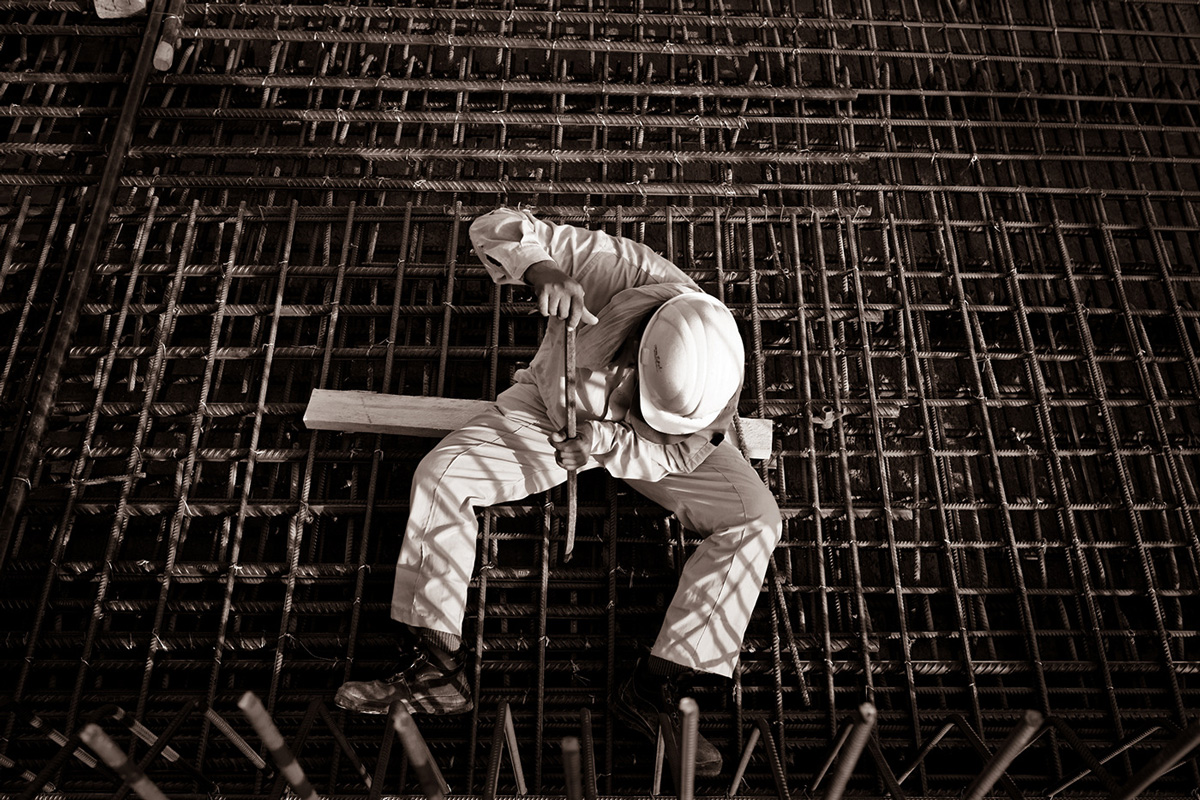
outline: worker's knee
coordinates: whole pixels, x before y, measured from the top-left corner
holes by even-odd
[[[773,496],[766,501],[756,504],[755,508],[750,512],[749,526],[759,540],[766,549],[773,551],[780,541],[782,534],[782,517]]]
[[[723,519],[713,527],[714,535],[725,542],[723,546],[739,550],[746,548],[769,553],[778,545],[782,532],[782,519],[777,505],[771,495],[763,493],[766,496],[753,498],[754,502],[748,502],[734,514]]]
[[[430,496],[451,496],[459,494],[472,483],[455,476],[455,463],[459,454],[457,450],[445,447],[437,447],[422,458],[417,467],[413,477],[412,490],[414,497],[420,493]]]
[[[494,504],[502,499],[502,487],[512,483],[512,479],[504,474],[502,460],[490,464],[477,450],[476,442],[442,442],[421,459],[414,473],[411,493],[413,506],[433,503],[446,512],[453,508],[453,513],[473,513],[471,509]]]
[[[446,454],[435,448],[424,456],[419,463],[413,477],[414,486],[418,485],[433,486],[445,473],[450,461]]]
[[[748,486],[743,485],[737,489],[741,500],[741,508],[748,525],[758,530],[778,536],[782,526],[781,514],[774,496],[764,485],[756,481]]]

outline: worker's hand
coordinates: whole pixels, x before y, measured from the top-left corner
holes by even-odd
[[[591,427],[585,422],[577,425],[577,435],[573,438],[568,438],[565,429],[551,434],[549,440],[556,451],[556,460],[559,465],[568,470],[576,470],[582,468],[588,461],[590,457],[592,441]]]
[[[537,294],[540,313],[544,316],[555,316],[565,321],[569,329],[575,329],[580,322],[587,324],[594,324],[599,320],[586,308],[583,287],[575,280],[564,272],[552,261],[542,261],[529,266],[524,274],[525,281],[534,288]]]

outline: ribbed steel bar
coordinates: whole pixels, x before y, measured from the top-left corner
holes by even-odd
[[[376,435],[373,442],[370,470],[366,477],[366,511],[361,526],[357,553],[353,555],[356,565],[353,608],[347,627],[346,659],[340,678],[343,682],[349,679],[358,649],[362,618],[363,596],[367,574],[370,569],[368,550],[375,523],[375,504],[384,455],[382,435]],[[384,391],[390,391],[395,367],[395,343],[400,322],[400,310],[406,270],[411,231],[412,203],[406,205],[400,237],[401,249],[395,266],[391,313],[388,320],[387,349],[381,376],[380,385]],[[380,230],[373,226],[371,245],[366,254],[367,260],[371,260]],[[484,524],[485,553],[490,521],[490,517]],[[373,792],[381,790],[379,776],[375,777],[372,787]],[[481,595],[486,599],[486,582],[482,582]],[[328,334],[331,343],[335,332],[331,328]],[[478,671],[474,688],[478,688]],[[480,600],[481,610],[485,600]],[[352,550],[349,542],[346,550]],[[373,288],[372,294],[379,290]]]
[[[302,88],[307,89],[339,89],[393,91],[492,92],[524,94],[586,95],[673,97],[839,100],[852,99],[856,94],[855,90],[772,86],[717,86],[701,84],[666,84],[632,85],[623,84],[512,80],[475,80],[335,77],[307,78],[296,76],[250,76],[166,75],[159,80],[162,84],[175,86],[210,85],[225,82],[253,88],[276,89]],[[0,73],[0,80],[29,81],[37,76]],[[84,75],[79,80],[112,80],[114,76],[96,76]],[[70,82],[71,76],[56,76],[61,82]]]
[[[366,32],[215,28],[183,28],[180,33],[184,38],[222,40],[252,40],[278,42],[316,42],[330,44],[353,42],[377,44],[425,45],[444,48],[467,47],[552,51],[743,57],[758,53],[788,55],[795,49],[795,45],[772,45],[759,43],[716,45],[680,43],[668,40],[627,42],[606,40],[566,39],[549,39],[531,36],[511,36],[431,34],[373,34]],[[973,60],[975,54],[933,49],[912,50],[824,47],[806,47],[807,54],[846,57],[910,58],[915,57],[949,62]],[[1144,68],[1144,61],[1114,57],[1080,58],[1043,56],[1036,54],[1018,54],[988,53],[989,60],[1001,63],[1026,63],[1059,66],[1082,66]],[[1200,65],[1181,60],[1176,62],[1164,62],[1163,66],[1186,71],[1200,69]]]
[[[1036,345],[1028,311],[1024,305],[1022,288],[1016,279],[1019,273],[1012,258],[1007,239],[1003,239],[1005,260],[1010,266],[1009,279],[1010,291],[1019,311],[1017,321],[1022,347],[1030,357],[1025,367],[1028,378],[1038,397],[1037,416],[1037,427],[1043,450],[1049,455],[1049,467],[1053,490],[1059,505],[1059,522],[1070,537],[1074,548],[1070,565],[1071,581],[1081,594],[1089,630],[1095,633],[1093,644],[1113,718],[1115,731],[1123,735],[1107,657],[1099,632],[1102,626],[1101,613],[1096,604],[1096,592],[1082,545],[1075,515],[1070,509],[1069,490],[1063,463],[1063,452],[1058,444],[1049,402],[1046,376],[1040,363],[1033,359]],[[1056,340],[1051,336],[1048,342],[1053,349]],[[1063,377],[1060,369],[1058,376],[1061,384]]]
[[[605,23],[639,25],[651,22],[662,25],[688,25],[758,29],[780,27],[789,29],[839,27],[849,26],[849,21],[832,24],[817,18],[781,17],[742,12],[730,14],[671,13],[658,9],[629,12],[608,10],[598,11],[564,8],[549,9],[477,8],[466,9],[353,6],[320,4],[304,5],[283,5],[267,3],[206,3],[199,7],[207,12],[279,17],[320,17],[458,20],[473,21],[563,23]],[[37,7],[36,0],[29,0],[29,6]]]
[[[906,664],[912,661],[910,624],[901,599],[904,594],[904,579],[897,545],[896,516],[891,505],[892,494],[884,433],[885,423],[880,413],[878,394],[880,383],[877,379],[870,335],[865,329],[862,333],[862,366],[870,405],[871,429],[876,454],[880,494],[883,502],[882,517],[889,550],[890,567],[897,607],[897,616],[903,655]],[[857,268],[853,272],[854,290],[860,320],[866,318],[865,293],[861,273]],[[906,672],[909,709],[914,721],[918,716],[915,675]],[[858,233],[853,229],[849,239],[850,253],[856,268],[858,263]],[[886,239],[884,243],[886,253],[887,244]]]
[[[116,509],[106,539],[97,589],[80,655],[80,665],[76,675],[74,697],[79,697],[91,666],[92,648],[104,614],[104,609],[111,583],[111,566],[122,546],[129,518],[123,509],[129,500],[133,486],[140,476],[140,447],[146,439],[149,418],[148,409],[144,406],[138,417],[138,425],[128,452]],[[72,528],[72,504],[87,489],[76,487],[90,467],[88,452],[99,421],[98,415],[94,409],[88,418],[85,436],[72,474],[71,503],[67,504],[61,526],[65,536]],[[143,225],[138,232],[133,254],[130,277],[126,283],[123,306],[127,308],[138,284],[139,270],[155,224],[156,204],[152,201]],[[100,405],[116,371],[117,349],[114,345],[101,363],[96,388],[96,407]],[[112,333],[113,345],[124,336],[128,315],[124,311],[117,316]],[[79,713],[79,706],[74,701],[68,710],[67,729],[74,729]],[[151,383],[146,390],[147,400],[153,400],[156,387]]]
[[[842,396],[850,393],[851,372],[846,321],[833,319],[830,297],[841,283],[841,291],[845,293],[853,266],[847,263],[846,230],[839,224],[833,227],[835,253],[827,253],[823,233],[817,225],[817,259],[823,267],[832,261],[837,267],[832,270],[824,269],[817,288],[825,339],[831,353],[826,362],[824,394],[830,401],[830,409],[835,419],[831,426],[838,455],[835,470],[835,495],[839,492],[845,523],[844,532],[849,545],[846,561],[841,566],[841,579],[850,581],[854,587],[848,616],[854,620],[860,646],[858,652],[866,679],[862,692],[869,702],[874,700],[874,684],[870,662],[871,654],[868,641],[873,623],[864,586],[854,503],[855,495],[847,445],[847,429],[840,421],[843,416]]]
[[[14,528],[32,484],[34,463],[37,459],[61,377],[65,353],[77,329],[80,309],[90,286],[93,262],[99,251],[128,147],[133,137],[133,129],[150,70],[150,64],[162,18],[162,4],[156,4],[150,14],[113,136],[101,178],[78,251],[74,254],[76,263],[47,358],[40,370],[40,382],[30,415],[21,432],[21,440],[3,508],[0,512],[0,569],[6,559]]]
[[[944,558],[942,578],[951,585],[958,641],[962,649],[959,654],[966,674],[971,710],[976,720],[981,719],[978,684],[970,640],[967,631],[958,564],[951,542],[953,513],[946,499],[947,484],[951,481],[945,458],[952,450],[941,442],[944,436],[941,409],[931,404],[928,397],[933,381],[929,364],[914,352],[915,386],[922,419],[922,431],[930,464],[929,480],[937,513],[931,519],[934,529],[940,536]],[[897,237],[894,242],[899,278],[899,291],[903,308],[903,330],[906,337],[911,337],[915,346],[904,348],[909,351],[929,348],[920,346],[929,338],[925,319],[913,316],[909,299],[920,292],[907,277],[904,263],[912,263],[911,239]],[[934,626],[931,607],[925,604],[925,625]],[[913,485],[915,500],[918,485],[914,474]],[[934,654],[944,658],[934,645]]]

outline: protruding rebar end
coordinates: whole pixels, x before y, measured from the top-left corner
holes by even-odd
[[[864,702],[857,708],[857,722],[870,728],[874,726],[877,718],[877,709],[871,702]]]
[[[578,738],[571,736],[563,737],[561,744],[567,800],[583,800],[583,787],[581,765],[581,748]]]
[[[1043,714],[1036,710],[1025,710],[1021,719],[986,764],[981,772],[964,793],[964,800],[982,800],[1016,757],[1027,748],[1041,730],[1044,720]]]
[[[168,800],[158,788],[97,723],[89,723],[79,732],[80,739],[89,747],[128,784],[131,790],[143,800]]]
[[[409,761],[417,775],[423,792],[428,800],[444,800],[446,789],[440,772],[432,760],[431,754],[410,713],[402,702],[395,702],[392,707],[390,715],[395,729],[402,743]]]
[[[164,41],[160,41],[157,46],[153,59],[153,63],[156,70],[163,71],[170,70],[174,62],[175,54],[175,47],[169,43]]]
[[[237,704],[240,709],[247,714],[254,714],[261,711],[265,711],[260,699],[251,691],[246,691],[239,699]]]
[[[117,746],[101,727],[95,723],[89,723],[82,728],[79,735],[81,740],[94,751],[108,764],[112,767],[113,761],[109,758]],[[124,758],[117,758],[115,763],[120,763]]]
[[[680,767],[679,800],[692,800],[694,793],[694,784],[698,739],[699,708],[697,703],[692,697],[685,697],[680,700],[679,707],[682,717],[682,723],[680,747]]]
[[[281,758],[281,754],[287,750],[285,741],[259,697],[253,691],[246,691],[238,701],[238,706],[251,724],[260,738],[277,761]]]

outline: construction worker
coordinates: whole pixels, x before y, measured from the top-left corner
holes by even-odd
[[[414,647],[403,668],[384,680],[347,682],[336,694],[338,706],[363,713],[384,713],[399,700],[413,713],[458,714],[472,709],[461,633],[478,532],[476,509],[546,491],[566,481],[567,471],[601,467],[673,513],[685,527],[705,537],[688,560],[651,652],[622,684],[613,709],[627,723],[654,741],[660,711],[673,712],[680,682],[688,674],[732,675],[770,557],[781,536],[781,517],[772,494],[725,434],[734,418],[744,375],[744,348],[732,314],[720,301],[706,294],[681,270],[643,245],[595,231],[540,221],[527,212],[501,208],[476,219],[469,231],[475,251],[496,283],[533,286],[548,329],[536,357],[491,409],[441,441],[420,463],[412,484],[409,516],[397,567],[390,616],[404,627]],[[566,328],[577,329],[577,436],[566,437],[564,339]],[[701,736],[697,757],[697,774],[716,775],[722,763],[717,749]]]

